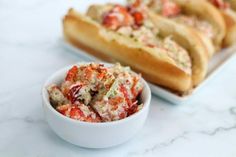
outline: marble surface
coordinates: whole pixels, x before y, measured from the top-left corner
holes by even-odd
[[[106,149],[85,149],[70,144],[64,141],[54,134],[45,121],[43,116],[41,96],[40,92],[43,83],[51,73],[67,65],[75,63],[84,59],[64,48],[59,41],[62,35],[61,30],[61,21],[62,17],[70,6],[78,6],[81,10],[85,9],[84,4],[92,1],[79,0],[81,1],[53,0],[49,1],[37,0],[26,1],[22,0],[11,1],[5,0],[0,0],[0,7],[0,103],[0,157],[9,157],[13,156],[24,157],[48,157],[55,156],[60,157],[64,156],[71,157],[79,156],[88,157],[96,156],[100,157],[111,156],[139,157],[143,156],[180,157],[236,157],[236,151],[236,73],[235,69],[236,65],[236,58],[213,80],[201,91],[198,94],[191,103],[180,105],[172,105],[154,96],[153,95],[150,113],[144,128],[133,139],[126,143],[117,147]]]

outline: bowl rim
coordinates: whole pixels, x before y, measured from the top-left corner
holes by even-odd
[[[144,110],[148,110],[151,102],[151,91],[149,86],[147,82],[141,77],[141,80],[144,85],[144,88],[146,88],[147,96],[146,98],[145,96],[145,101],[141,103],[143,103],[144,104],[142,109],[132,115],[120,120],[107,122],[102,122],[98,123],[88,122],[81,121],[70,118],[61,114],[55,109],[52,106],[48,98],[48,94],[47,89],[46,89],[49,84],[50,81],[51,83],[51,80],[55,79],[56,76],[62,73],[65,73],[65,71],[68,71],[72,66],[77,65],[79,66],[83,64],[88,64],[93,63],[104,64],[105,66],[109,66],[114,65],[114,64],[103,62],[78,62],[76,63],[75,63],[60,69],[55,72],[49,76],[43,85],[41,92],[42,94],[43,102],[43,106],[46,106],[50,111],[50,112],[54,114],[61,119],[77,125],[97,126],[101,126],[114,125],[127,122],[128,121],[133,119],[141,114]]]

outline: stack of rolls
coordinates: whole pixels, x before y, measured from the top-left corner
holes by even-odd
[[[188,93],[197,86],[205,79],[208,68],[208,64],[214,54],[218,52],[224,47],[232,46],[236,41],[236,35],[228,32],[234,32],[234,23],[228,21],[225,15],[228,10],[229,6],[225,9],[223,9],[210,0],[139,0],[129,0],[126,5],[110,3],[106,4],[92,5],[88,8],[86,14],[82,14],[74,9],[69,9],[63,20],[63,30],[65,40],[77,47],[84,50],[88,53],[106,61],[113,62],[119,62],[130,67],[143,75],[144,78],[150,82],[168,89],[168,90],[182,94]],[[233,12],[231,8],[229,12]]]

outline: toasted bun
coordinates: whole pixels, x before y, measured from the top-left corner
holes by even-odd
[[[139,44],[131,39],[111,31],[108,31],[96,22],[92,21],[89,17],[82,15],[78,13],[74,10],[70,9],[68,13],[65,17],[63,21],[64,35],[65,39],[71,43],[79,48],[81,48],[98,57],[110,61],[118,61],[123,64],[131,66],[135,70],[142,73],[143,77],[151,82],[171,89],[180,92],[186,92],[192,88],[191,75],[186,73],[177,67],[171,59],[165,55],[161,55],[157,52],[152,49]]]
[[[194,30],[191,31],[195,31],[195,32],[199,37],[202,41],[207,51],[208,60],[210,60],[213,56],[215,54],[216,50],[211,39],[205,35],[201,32],[196,30],[197,29],[189,28]]]
[[[225,10],[222,10],[221,12],[224,18],[226,25],[226,31],[227,29],[226,35],[224,39],[223,46],[225,47],[234,46],[232,45],[236,44],[236,14],[233,10],[229,9]]]
[[[228,0],[229,4],[230,2],[231,7],[235,12],[236,10],[236,0]]]
[[[232,26],[229,30],[228,28],[227,34],[224,40],[224,46],[227,47],[232,46],[236,44],[236,25]]]
[[[185,14],[195,15],[207,21],[213,26],[214,30],[215,37],[213,40],[213,42],[216,48],[216,50],[218,50],[220,49],[224,38],[226,33],[226,28],[223,17],[222,16],[220,12],[213,6],[211,4],[204,0],[172,0],[174,1],[181,6],[181,7]]]
[[[224,19],[224,20],[226,27],[226,33],[225,37],[223,41],[223,47],[229,47],[234,45],[235,43],[236,45],[236,25],[235,27],[236,23],[236,12],[235,12],[231,9],[233,8],[235,4],[234,4],[236,1],[229,1],[231,5],[230,6],[232,7],[225,9],[220,9],[214,6],[222,15],[222,16]]]
[[[160,34],[165,37],[168,36],[172,36],[173,38],[176,42],[187,50],[192,60],[192,74],[193,86],[196,86],[204,79],[207,72],[207,68],[208,60],[207,52],[201,40],[194,31],[192,31],[183,25],[177,23],[173,21],[163,17],[156,15],[155,15],[151,12],[150,11],[150,16],[151,16],[156,27],[160,30]]]

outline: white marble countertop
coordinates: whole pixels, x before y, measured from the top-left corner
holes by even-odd
[[[172,105],[154,96],[151,103],[151,110],[144,128],[139,132],[135,138],[120,146],[108,149],[102,149],[98,150],[81,148],[70,144],[64,141],[54,134],[45,121],[43,116],[41,96],[40,92],[43,83],[49,75],[58,69],[81,60],[79,56],[65,49],[58,40],[62,37],[61,28],[61,21],[62,17],[70,6],[76,6],[85,9],[82,4],[89,2],[84,0],[77,1],[57,0],[52,1],[34,0],[29,1],[19,0],[14,1],[0,0],[0,7],[0,103],[0,157],[8,157],[12,156],[25,157],[48,157],[55,156],[60,157],[64,156],[71,157],[79,156],[88,157],[97,156],[99,157],[112,156],[122,157],[120,156],[135,157],[145,156],[176,157],[236,157],[236,73],[235,69],[236,65],[236,59],[232,62],[194,98],[193,102],[183,105]]]

